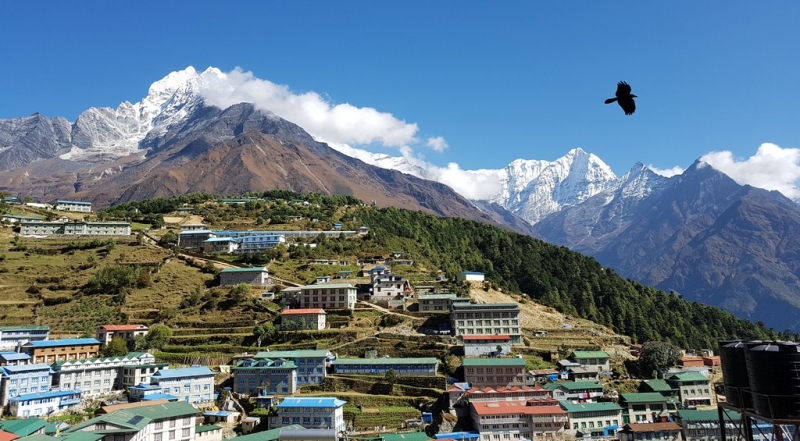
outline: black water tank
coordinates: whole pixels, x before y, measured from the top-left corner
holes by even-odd
[[[745,353],[754,411],[758,414],[775,419],[795,419],[800,418],[800,344],[793,342],[771,342],[749,348]]]
[[[724,392],[727,403],[733,406],[741,408],[751,407],[751,401],[743,395],[742,391],[750,387],[746,362],[745,353],[748,347],[745,342],[739,341],[721,342],[720,353],[720,358],[723,377]]]

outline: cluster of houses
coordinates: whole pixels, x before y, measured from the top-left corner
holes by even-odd
[[[329,238],[334,238],[361,235],[365,235],[369,231],[368,227],[363,226],[356,230],[341,230],[341,224],[335,224],[333,230],[276,230],[212,231],[202,224],[187,224],[182,226],[182,231],[178,233],[178,246],[182,249],[200,251],[208,253],[246,254],[261,253],[281,245],[287,245],[289,239],[301,239],[316,238],[321,234]]]
[[[44,237],[57,235],[82,236],[131,236],[131,226],[130,222],[114,221],[90,221],[75,220],[65,216],[49,221],[39,216],[29,216],[6,213],[0,216],[0,220],[16,225],[19,229],[19,234],[24,237]],[[51,204],[33,203],[27,203],[27,205],[43,209],[84,213],[92,213],[91,202],[81,201],[57,200]],[[5,201],[10,204],[17,204],[22,203],[16,198],[6,196]]]

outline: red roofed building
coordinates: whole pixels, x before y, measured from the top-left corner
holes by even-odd
[[[20,438],[20,436],[14,433],[9,432],[2,430],[0,430],[0,441],[12,441]]]
[[[280,328],[282,331],[307,329],[314,330],[321,330],[326,328],[326,312],[320,308],[303,308],[301,309],[284,309],[281,313],[281,323]]]
[[[504,401],[530,401],[530,405],[538,405],[542,404],[553,405],[558,405],[558,401],[552,398],[552,392],[539,385],[532,386],[490,387],[475,387],[468,389],[463,388],[464,383],[456,383],[448,389],[451,407],[469,402]]]
[[[140,336],[145,337],[150,329],[146,326],[141,324],[132,324],[128,325],[102,325],[96,329],[96,339],[102,343],[100,344],[107,344],[115,337],[122,338],[127,341],[133,341]]]
[[[487,335],[461,335],[460,337],[464,346],[465,356],[494,356],[502,354],[507,354],[511,352],[511,337],[508,335]]]
[[[481,441],[491,441],[497,439],[506,439],[506,435],[511,439],[548,440],[563,441],[565,428],[568,424],[568,413],[557,404],[533,405],[521,400],[519,401],[500,401],[470,402],[471,416],[474,429],[480,432]]]

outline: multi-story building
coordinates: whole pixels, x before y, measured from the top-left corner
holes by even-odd
[[[460,337],[463,343],[465,356],[472,356],[476,357],[483,356],[496,356],[502,354],[507,354],[511,352],[511,337],[507,335],[461,335]]]
[[[710,383],[708,378],[697,372],[680,372],[682,373],[667,374],[665,379],[668,384],[679,391],[679,399],[685,405],[711,405],[711,400]]]
[[[202,249],[204,241],[211,238],[217,237],[213,231],[205,229],[198,230],[185,230],[178,233],[178,241],[177,246],[183,249],[189,250],[196,249]]]
[[[25,365],[30,363],[31,358],[28,354],[20,353],[13,351],[4,351],[0,353],[0,366],[14,366]]]
[[[565,426],[568,422],[567,413],[555,402],[541,403],[521,401],[494,401],[470,402],[471,419],[475,430],[479,432],[481,441],[506,440],[539,440],[543,439],[559,441],[564,439]]]
[[[48,415],[56,411],[63,410],[80,403],[81,401],[81,391],[75,390],[65,390],[63,391],[50,391],[24,394],[9,399],[8,404],[8,413],[16,417],[27,418],[31,416],[39,416]]]
[[[567,382],[548,383],[543,386],[552,392],[554,398],[558,400],[591,401],[597,400],[603,396],[603,385],[595,381],[565,381]]]
[[[332,362],[333,371],[338,374],[354,374],[377,375],[385,375],[391,368],[397,376],[435,376],[437,372],[439,362],[437,358],[433,357],[423,357],[419,358],[374,358],[370,359],[360,358],[338,358]]]
[[[511,337],[511,344],[516,345],[522,342],[520,314],[520,306],[515,303],[501,303],[473,304],[454,304],[451,316],[451,322],[456,336],[467,335],[507,335]]]
[[[302,286],[299,297],[299,308],[305,308],[342,309],[353,309],[357,299],[357,288],[350,284],[332,284],[317,284]]]
[[[569,359],[580,364],[582,367],[592,369],[598,372],[605,372],[610,371],[610,362],[609,364],[610,357],[608,353],[603,351],[576,350],[570,355]]]
[[[50,390],[51,380],[51,368],[49,364],[43,363],[31,364],[7,366],[0,367],[0,406],[5,407],[10,399],[16,397],[33,393],[45,392]]]
[[[459,297],[454,293],[431,293],[429,294],[418,294],[417,299],[419,308],[419,312],[426,313],[451,313],[453,304],[469,304],[471,301],[469,297]]]
[[[620,426],[622,419],[622,408],[618,405],[612,402],[588,403],[574,403],[568,400],[560,401],[560,406],[569,414],[570,434],[575,435],[577,431],[584,435],[593,436],[616,436],[616,433]]]
[[[158,368],[153,355],[145,352],[132,352],[124,356],[106,357],[61,361],[53,363],[51,366],[53,373],[52,388],[60,390],[81,390],[84,397],[93,397],[114,391],[123,390],[128,387],[136,385],[137,375],[129,376],[126,381],[123,370],[124,366],[130,369],[134,366],[138,366],[140,370],[157,372]],[[166,366],[165,362],[159,366]],[[141,374],[138,379],[142,378]]]
[[[221,253],[231,254],[237,251],[240,245],[236,239],[228,237],[210,237],[202,242],[202,248],[204,253],[212,253],[216,252]]]
[[[481,388],[486,386],[495,387],[525,386],[526,364],[525,359],[515,358],[464,358],[462,364],[464,371],[464,380],[472,386]]]
[[[177,398],[182,401],[196,405],[213,402],[214,382],[214,373],[206,366],[197,367],[168,369],[161,369],[154,373],[151,378],[151,383],[160,386],[163,394],[169,394]]]
[[[41,341],[49,339],[50,330],[49,326],[38,326],[30,325],[28,326],[0,326],[0,348],[15,348],[19,345],[31,341]]]
[[[292,395],[297,391],[297,366],[293,361],[280,358],[260,358],[258,359],[247,359],[239,361],[231,370],[233,374],[233,392],[241,394]]]
[[[451,407],[471,402],[496,401],[523,401],[544,402],[551,399],[553,405],[558,405],[558,401],[552,398],[551,392],[539,385],[533,386],[519,386],[492,388],[490,387],[472,387],[468,389],[463,388],[462,385],[467,383],[455,383],[448,389],[448,393]]]
[[[20,346],[20,351],[30,355],[33,363],[51,363],[62,361],[93,358],[97,356],[101,345],[99,341],[93,338],[76,338],[74,339],[44,340],[42,341],[30,341]]]
[[[404,300],[413,293],[408,283],[402,275],[390,273],[378,273],[371,277],[372,289],[372,293],[370,299],[371,302],[393,308],[402,308],[404,305]]]
[[[121,338],[129,342],[133,342],[136,338],[146,336],[149,330],[148,326],[141,324],[127,324],[123,325],[102,325],[96,329],[96,339],[103,344],[110,343],[113,338],[116,337]]]
[[[102,436],[102,440],[157,441],[195,441],[196,423],[195,418],[199,412],[193,406],[185,402],[169,402],[119,410],[87,420],[72,426],[65,430],[62,436],[68,437],[72,434],[82,432],[89,432]]]
[[[91,202],[85,201],[76,201],[62,200],[58,200],[53,204],[56,210],[66,211],[87,212],[92,212],[92,206]]]
[[[720,427],[720,410],[724,413],[724,421],[741,421],[741,415],[737,412],[727,409],[714,409],[712,410],[679,410],[676,415],[675,421],[681,428],[682,441],[695,441],[716,440],[723,439]],[[726,439],[736,440],[741,434],[740,428],[733,424],[724,424]],[[759,433],[754,430],[750,433]]]
[[[250,268],[225,268],[219,273],[220,279],[220,286],[230,286],[240,284],[246,284],[261,288],[268,286],[271,282],[266,267],[254,267]]]
[[[326,312],[321,308],[309,308],[305,309],[285,309],[280,313],[281,321],[280,330],[305,330],[303,329],[320,330],[325,329],[326,323]]]
[[[263,234],[259,235],[251,235],[235,238],[238,246],[234,252],[237,254],[248,254],[261,253],[274,248],[279,245],[286,244],[286,239],[284,235],[280,234]]]
[[[346,424],[343,413],[343,407],[346,402],[333,397],[287,397],[277,405],[277,416],[269,416],[269,423],[271,428],[275,428],[297,424],[307,429],[334,429],[336,433],[346,430]]]
[[[665,411],[675,409],[674,404],[669,405],[668,400],[660,394],[656,392],[648,392],[644,393],[631,393],[621,394],[619,403],[623,410],[623,423],[657,422],[660,415]]]
[[[625,424],[623,428],[618,431],[619,441],[650,441],[654,440],[673,441],[682,441],[681,434],[681,428],[674,422],[667,422],[643,423],[631,423]]]
[[[255,360],[266,359],[283,359],[293,361],[297,368],[297,382],[298,386],[309,384],[321,384],[326,376],[327,368],[330,362],[334,357],[332,353],[328,350],[292,350],[290,351],[265,351],[259,352],[253,357]]]
[[[20,235],[25,236],[75,235],[108,236],[129,236],[131,233],[131,226],[129,222],[119,222],[109,221],[101,222],[67,221],[60,220],[51,222],[33,222],[23,221],[19,223],[20,227]]]

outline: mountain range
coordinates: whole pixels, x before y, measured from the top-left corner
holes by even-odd
[[[144,99],[136,104],[125,102],[114,108],[89,108],[72,123],[61,117],[49,118],[39,114],[0,121],[0,190],[44,200],[65,199],[91,200],[98,208],[128,201],[200,191],[228,195],[279,188],[300,192],[353,195],[366,202],[476,220],[501,226],[588,254],[625,277],[683,295],[687,299],[719,306],[739,316],[780,329],[800,330],[800,206],[778,193],[738,184],[723,173],[699,160],[679,176],[661,177],[638,162],[620,178],[599,158],[576,147],[555,161],[517,159],[501,170],[469,170],[474,176],[500,182],[500,191],[484,200],[469,200],[435,180],[435,175],[417,161],[317,141],[301,127],[245,102],[223,109],[207,104],[200,90],[225,75],[212,67],[201,73],[190,67],[155,82]]]

